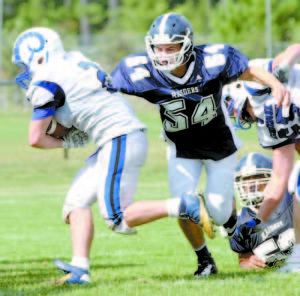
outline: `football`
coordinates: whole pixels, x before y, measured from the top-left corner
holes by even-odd
[[[58,123],[55,118],[52,118],[52,119],[46,131],[46,134],[59,139],[65,136],[70,130],[70,128],[67,128]]]

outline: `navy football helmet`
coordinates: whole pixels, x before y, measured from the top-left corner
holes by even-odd
[[[193,51],[193,30],[191,25],[189,21],[182,15],[174,13],[168,13],[160,16],[155,19],[150,28],[145,39],[147,52],[152,61],[154,67],[159,70],[166,71],[171,71],[175,69],[179,66],[185,64],[190,58]],[[156,51],[156,45],[164,45],[166,44],[180,44],[181,48],[178,52],[166,55],[162,55]]]
[[[250,153],[245,156],[240,160],[236,169],[235,178],[235,189],[236,193],[241,205],[249,207],[256,212],[264,199],[264,190],[270,179],[272,172],[273,167],[273,163],[271,158],[261,153]]]
[[[230,117],[233,122],[234,128],[239,129],[247,129],[251,128],[251,124],[255,122],[250,115],[247,110],[247,105],[251,97],[251,96],[247,91],[244,86],[244,82],[234,82],[224,87],[223,90],[222,98],[225,104]]]

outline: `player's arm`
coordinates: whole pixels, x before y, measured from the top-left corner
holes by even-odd
[[[288,106],[290,101],[290,94],[289,92],[283,85],[275,76],[260,68],[250,66],[243,72],[239,79],[241,80],[245,80],[254,81],[264,84],[268,86],[272,89],[272,95],[278,99],[278,105],[279,107],[282,103],[284,106]]]
[[[288,184],[288,180],[292,169],[294,158],[295,144],[291,144],[275,149],[273,152],[273,170],[271,178],[265,190],[265,196],[264,201],[261,206],[259,211],[258,216],[263,222],[267,221],[273,212],[281,202],[284,196],[287,189]]]
[[[62,147],[62,141],[59,139],[50,136],[46,134],[47,129],[53,117],[54,113],[54,107],[50,108],[42,109],[34,109],[32,119],[29,126],[29,143],[31,147],[38,148],[58,148]]]
[[[279,65],[281,64],[282,66],[286,65],[289,67],[293,67],[295,63],[297,63],[300,59],[300,44],[294,44],[290,46],[286,49],[286,50],[275,57],[273,61],[273,70]]]
[[[244,269],[261,269],[265,267],[266,266],[264,261],[252,253],[248,253],[244,254],[238,254],[238,258],[239,266]]]

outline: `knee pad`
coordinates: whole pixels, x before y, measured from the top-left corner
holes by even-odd
[[[218,226],[220,226],[226,223],[229,219],[231,215],[232,211],[232,200],[228,201],[230,202],[225,201],[223,197],[221,199],[220,196],[214,195],[215,196],[210,196],[209,203],[207,199],[207,206],[209,209],[210,214],[212,218]],[[215,201],[214,203],[210,201]],[[218,201],[220,202],[215,202]]]

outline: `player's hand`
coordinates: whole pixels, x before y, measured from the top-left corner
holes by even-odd
[[[238,226],[235,234],[241,237],[241,239],[245,240],[249,239],[251,235],[257,233],[261,231],[263,225],[262,221],[258,218],[255,218]]]
[[[282,105],[286,107],[288,107],[290,104],[290,93],[280,82],[276,87],[272,89],[272,94],[278,101],[277,106],[279,107]]]
[[[277,65],[274,69],[272,73],[281,83],[288,83],[289,77],[290,67],[287,63],[283,62],[283,63]]]
[[[264,261],[262,259],[251,253],[247,253],[249,254],[239,254],[239,263],[241,268],[248,269],[262,269],[266,267],[266,265]]]
[[[74,128],[65,136],[64,136],[62,140],[62,144],[63,148],[67,149],[72,148],[77,148],[86,146],[89,142],[90,141],[89,136],[85,133]]]

